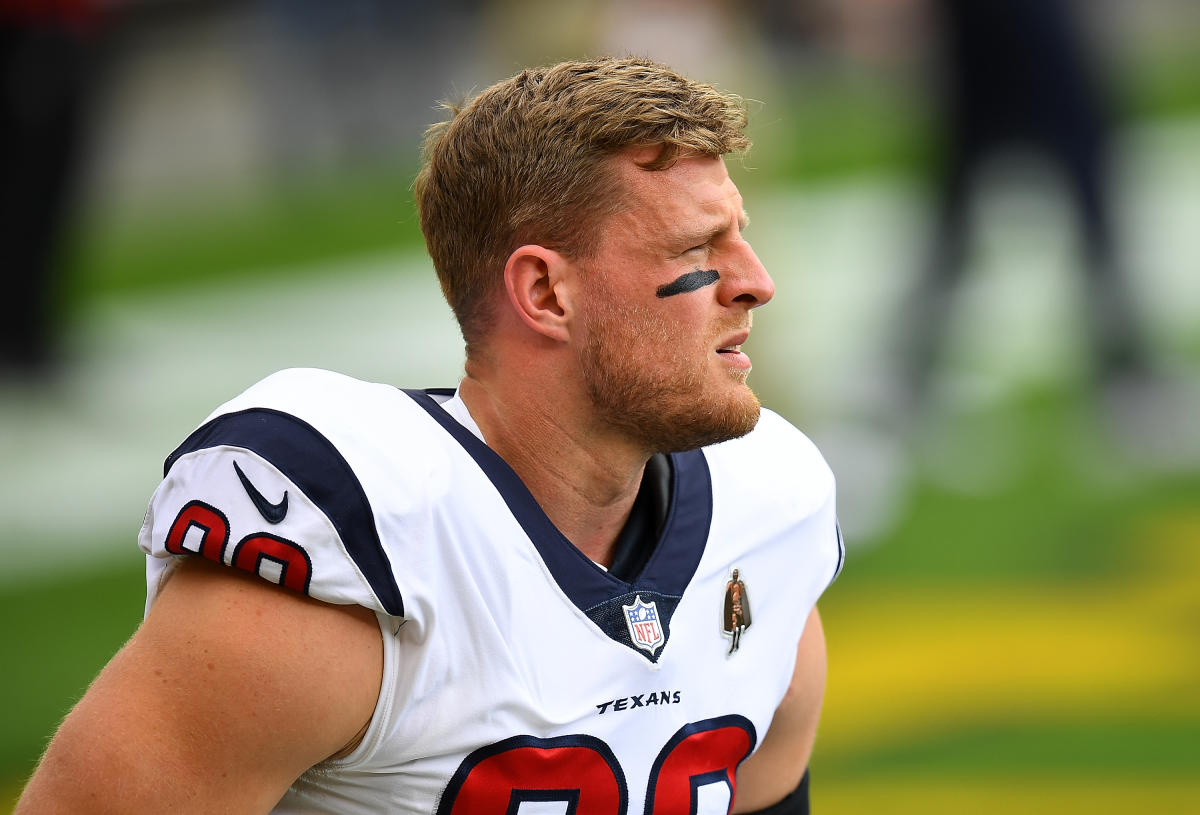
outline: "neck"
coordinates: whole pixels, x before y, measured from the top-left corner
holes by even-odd
[[[489,445],[517,474],[554,525],[589,558],[607,567],[611,564],[614,542],[629,516],[650,453],[591,428],[573,405],[583,404],[563,388],[552,394],[526,391],[523,377],[489,377],[483,366],[468,362],[467,375],[460,384],[460,395]]]

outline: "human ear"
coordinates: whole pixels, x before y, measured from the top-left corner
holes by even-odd
[[[566,341],[569,335],[568,324],[571,312],[569,289],[572,266],[569,260],[556,251],[534,244],[520,246],[510,255],[504,270],[504,279],[507,296],[518,317],[531,329],[554,340]]]

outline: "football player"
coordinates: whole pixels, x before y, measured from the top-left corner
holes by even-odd
[[[525,71],[486,90],[430,131],[415,191],[427,245],[466,342],[465,376],[455,390],[403,390],[313,369],[278,372],[220,407],[169,456],[139,537],[149,562],[146,620],[63,722],[26,791],[18,812],[545,813],[807,813],[807,772],[825,683],[825,648],[815,601],[840,570],[844,553],[834,514],[834,477],[807,437],[761,405],[747,384],[752,313],[771,299],[774,284],[743,235],[748,216],[722,156],[748,149],[743,102],[644,59],[599,59]]]

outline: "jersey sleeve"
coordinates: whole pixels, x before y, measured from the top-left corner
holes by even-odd
[[[285,588],[334,604],[357,604],[396,618],[404,616],[404,602],[380,539],[372,506],[358,477],[336,446],[314,426],[287,412],[269,407],[254,406],[218,413],[188,437],[165,461],[163,481],[154,493],[139,536],[139,546],[148,556],[147,610],[153,602],[162,577],[173,557],[200,556],[231,568],[244,570]]]

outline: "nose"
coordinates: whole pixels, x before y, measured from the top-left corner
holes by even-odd
[[[740,240],[735,262],[730,264],[732,275],[722,275],[720,299],[723,305],[730,307],[739,304],[748,308],[756,308],[768,302],[774,296],[774,282],[748,242]]]

